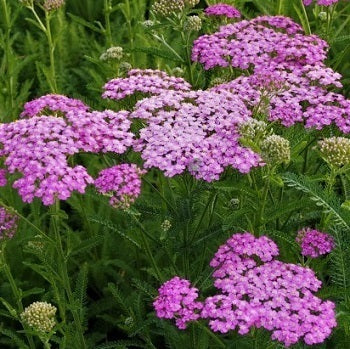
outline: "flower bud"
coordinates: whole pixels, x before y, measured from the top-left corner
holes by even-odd
[[[280,136],[276,135],[271,135],[264,139],[261,144],[262,156],[264,160],[268,163],[276,165],[283,163],[288,163],[290,160],[290,144],[288,140]]]
[[[322,140],[318,142],[320,152],[323,159],[331,165],[337,167],[341,167],[345,165],[350,165],[350,139],[343,137],[331,137]]]
[[[24,311],[20,315],[22,321],[35,330],[41,332],[50,332],[56,324],[55,317],[54,319],[57,309],[57,308],[49,303],[45,302],[33,302],[30,306],[26,307]]]
[[[184,25],[184,30],[187,31],[200,31],[202,26],[202,22],[200,18],[201,17],[195,16],[191,16],[189,17],[188,17]]]
[[[158,0],[153,4],[152,9],[156,15],[161,15],[159,16],[167,17],[172,14],[176,14],[177,12],[181,12],[184,10],[185,4],[184,0]]]

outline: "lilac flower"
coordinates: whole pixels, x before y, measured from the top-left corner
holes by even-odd
[[[141,190],[141,183],[140,176],[146,172],[137,167],[135,164],[121,164],[102,170],[98,176],[94,183],[98,191],[103,194],[110,196],[110,204],[115,207],[125,209],[130,206],[140,194]]]
[[[199,312],[203,306],[201,302],[195,301],[198,297],[198,289],[191,287],[190,281],[176,277],[164,283],[158,290],[159,295],[154,302],[153,305],[159,318],[174,319],[176,320],[176,326],[180,329],[185,329],[188,322],[196,320],[200,318]]]
[[[302,249],[302,254],[307,257],[316,258],[320,256],[328,253],[332,251],[335,246],[334,240],[332,236],[326,233],[321,232],[315,229],[306,228],[299,231],[297,235],[296,240],[300,245]]]
[[[15,215],[7,211],[4,207],[0,207],[0,240],[13,237],[17,229],[18,216]]]
[[[181,78],[169,76],[164,72],[157,70],[148,69],[144,70],[138,69],[133,69],[128,72],[128,78],[121,78],[113,79],[106,83],[104,87],[104,92],[102,96],[104,98],[119,100],[138,92],[146,94],[157,95],[167,90],[184,91],[190,91],[191,85]]]
[[[227,4],[221,3],[213,5],[212,5],[206,8],[204,12],[208,16],[224,16],[228,18],[240,18],[241,14],[239,10],[238,10],[234,7]]]
[[[52,115],[59,114],[57,115],[65,114],[71,111],[73,112],[77,112],[81,111],[84,112],[89,110],[89,107],[79,100],[66,97],[66,96],[54,94],[49,94],[26,103],[23,111],[20,116],[25,118],[43,115]]]
[[[170,177],[182,173],[187,169],[195,178],[207,181],[217,180],[226,167],[231,166],[243,173],[248,173],[252,168],[260,165],[261,160],[259,155],[239,144],[239,124],[249,119],[249,112],[241,101],[233,94],[227,91],[221,91],[217,93],[212,91],[166,91],[159,95],[143,99],[137,103],[135,109],[131,114],[131,118],[138,118],[146,121],[148,125],[140,130],[139,139],[135,141],[134,149],[140,152],[146,168],[157,167]]]

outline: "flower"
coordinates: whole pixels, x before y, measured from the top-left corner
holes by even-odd
[[[29,306],[25,308],[25,309],[20,315],[22,321],[35,330],[41,332],[49,332],[53,329],[56,324],[55,317],[54,319],[57,309],[57,308],[51,304],[46,302],[34,302]]]
[[[213,5],[212,5],[206,8],[204,12],[207,16],[224,16],[228,18],[240,18],[241,14],[239,10],[238,10],[234,7],[227,4],[221,3]]]
[[[152,9],[155,14],[160,16],[167,17],[170,15],[175,14],[184,10],[185,6],[185,1],[183,0],[158,0],[152,5]]]
[[[13,237],[17,230],[18,224],[18,216],[15,216],[17,215],[11,213],[3,207],[0,207],[0,240],[11,238]]]
[[[326,233],[321,232],[315,229],[307,228],[303,228],[305,229],[300,230],[297,235],[296,240],[302,248],[302,254],[307,257],[316,258],[320,256],[328,253],[332,251],[335,245],[334,240],[332,236]]]
[[[326,138],[318,142],[318,144],[321,155],[326,162],[333,166],[338,167],[346,166],[350,164],[350,139],[343,137],[329,137],[331,138]]]
[[[322,6],[330,6],[336,3],[338,3],[339,0],[317,0],[317,5]],[[312,2],[312,0],[303,0],[303,2],[305,6],[309,6]]]
[[[185,329],[188,322],[196,320],[200,318],[199,312],[202,307],[202,303],[197,301],[198,295],[198,289],[191,286],[189,281],[177,276],[166,282],[159,288],[157,297],[153,303],[156,313],[159,318],[176,319],[176,326],[180,329]]]
[[[6,179],[7,171],[4,169],[0,169],[0,187],[6,186],[7,184],[7,177]]]
[[[109,48],[100,56],[100,60],[104,61],[121,60],[123,57],[123,48],[118,46]]]
[[[65,1],[63,0],[44,0],[43,6],[46,11],[52,11],[57,9],[63,6]]]
[[[100,193],[110,196],[110,204],[115,207],[125,209],[131,205],[140,194],[141,190],[141,183],[140,176],[146,172],[137,167],[135,164],[121,164],[102,170],[94,182],[95,186]]]

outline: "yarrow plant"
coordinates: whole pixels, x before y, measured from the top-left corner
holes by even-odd
[[[339,0],[317,0],[317,5],[322,6],[330,6],[339,2]],[[307,6],[311,5],[313,1],[314,0],[303,0],[304,5]]]
[[[302,250],[302,255],[309,257],[314,258],[330,253],[334,248],[335,244],[334,240],[332,236],[326,233],[321,232],[315,229],[308,228],[304,228],[298,232],[296,239]]]

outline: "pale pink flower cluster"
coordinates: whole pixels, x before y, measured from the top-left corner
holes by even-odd
[[[330,6],[339,2],[339,0],[317,0],[317,5],[322,6]],[[311,5],[311,4],[313,0],[303,0],[304,5],[307,6]]]
[[[223,16],[229,18],[240,18],[241,14],[239,10],[232,6],[224,3],[219,3],[207,7],[204,12],[206,16]]]

